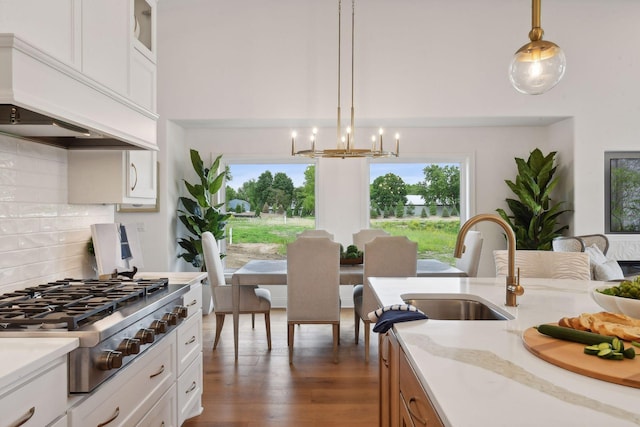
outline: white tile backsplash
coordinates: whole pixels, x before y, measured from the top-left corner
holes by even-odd
[[[86,245],[91,236],[90,225],[94,223],[114,222],[114,205],[67,205],[67,150],[0,135],[0,293],[67,277],[82,278],[94,277]]]

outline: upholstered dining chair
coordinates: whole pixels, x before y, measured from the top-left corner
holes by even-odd
[[[353,244],[357,246],[360,250],[364,250],[364,245],[372,240],[376,237],[381,236],[387,236],[390,234],[385,231],[381,229],[362,229],[357,232],[352,234],[352,240]]]
[[[477,277],[478,270],[483,242],[482,234],[477,231],[468,231],[465,237],[464,244],[464,251],[461,258],[456,259],[456,267],[466,273],[468,277]]]
[[[583,252],[563,252],[528,250],[517,250],[515,254],[515,267],[520,269],[520,277],[539,278],[570,279],[590,280],[591,278],[589,255]],[[506,276],[508,272],[508,251],[504,250],[494,250],[494,258],[496,270],[496,276]]]
[[[298,233],[296,237],[326,237],[332,240],[334,239],[334,235],[325,230],[321,229],[308,229],[310,230],[305,230],[299,233]]]
[[[216,328],[213,349],[217,348],[226,315],[233,313],[232,296],[232,286],[226,284],[218,245],[212,233],[204,231],[202,238],[203,253],[207,270],[208,280],[211,287],[215,316],[216,314]],[[253,286],[240,286],[240,299],[239,314],[252,314],[252,327],[255,327],[255,313],[264,313],[268,347],[271,351],[271,336],[270,321],[271,295],[269,290]]]
[[[338,348],[340,329],[340,297],[339,293],[340,275],[340,244],[332,241],[328,238],[312,237],[301,237],[287,245],[287,316],[289,363],[293,362],[294,333],[296,324],[331,324],[333,328],[333,362],[338,363]]]
[[[360,320],[364,323],[365,355],[365,361],[369,362],[370,322],[368,313],[379,308],[368,281],[368,277],[415,277],[417,273],[417,244],[404,236],[379,236],[364,245],[364,263],[363,284],[354,287],[353,296],[354,300],[355,340],[357,345],[359,337]]]

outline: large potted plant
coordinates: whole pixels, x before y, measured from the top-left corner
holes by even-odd
[[[219,155],[210,167],[205,167],[198,150],[190,149],[190,157],[193,168],[200,179],[199,183],[192,184],[183,180],[188,191],[192,198],[180,196],[179,201],[182,208],[178,209],[178,217],[191,235],[177,239],[178,243],[184,251],[177,256],[202,271],[206,270],[202,253],[202,243],[201,236],[203,232],[210,231],[218,241],[225,238],[225,228],[226,222],[231,215],[222,212],[220,208],[224,203],[214,204],[215,196],[223,185],[226,172],[217,173],[222,155]]]
[[[556,171],[555,160],[556,151],[552,152],[545,156],[539,149],[535,149],[526,161],[521,158],[515,158],[518,170],[515,183],[509,180],[504,181],[519,199],[506,198],[506,202],[513,214],[509,215],[502,209],[496,209],[499,214],[512,228],[516,236],[517,249],[540,250],[551,250],[553,238],[561,235],[563,230],[569,229],[568,225],[558,225],[558,217],[562,214],[571,210],[562,209],[563,202],[553,202],[550,195],[558,183],[558,178],[553,178]]]

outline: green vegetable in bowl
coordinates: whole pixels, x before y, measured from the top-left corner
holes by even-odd
[[[640,299],[640,275],[632,281],[622,281],[619,285],[611,287],[597,291],[605,295],[616,296],[626,298],[636,299]]]

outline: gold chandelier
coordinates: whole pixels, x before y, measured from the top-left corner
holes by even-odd
[[[383,142],[384,129],[380,128],[377,135],[371,136],[371,148],[355,148],[355,134],[353,101],[354,97],[354,35],[355,13],[355,0],[352,0],[351,52],[351,97],[350,126],[346,127],[346,133],[342,135],[340,98],[341,92],[341,76],[340,72],[341,66],[341,0],[338,3],[338,95],[337,118],[337,144],[335,149],[320,149],[316,148],[318,129],[314,127],[311,132],[310,141],[311,145],[310,149],[296,150],[296,142],[297,132],[293,131],[291,135],[291,152],[292,156],[301,156],[313,158],[323,157],[326,158],[357,158],[368,157],[372,158],[391,157],[398,157],[399,151],[399,134],[395,133],[395,151],[389,151],[384,149]]]

